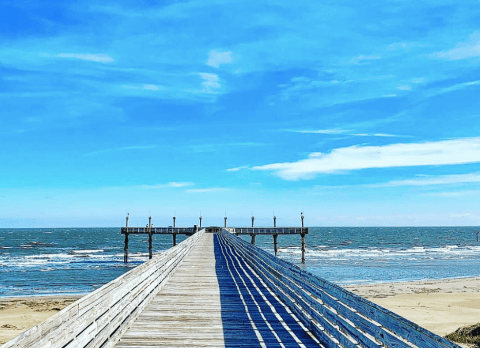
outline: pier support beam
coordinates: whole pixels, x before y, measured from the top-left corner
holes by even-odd
[[[125,233],[124,251],[124,263],[127,263],[128,261],[128,233]]]
[[[301,261],[304,265],[305,261],[305,234],[301,234],[302,242],[301,251],[302,249],[302,261]]]
[[[255,245],[255,234],[251,234],[251,244],[254,245]]]
[[[152,233],[149,233],[149,259],[152,259]]]
[[[173,246],[176,246],[176,233],[174,233],[172,234],[173,242]]]
[[[278,252],[277,244],[277,240],[278,234],[274,234],[273,236],[274,250],[275,256],[277,256],[277,250]]]

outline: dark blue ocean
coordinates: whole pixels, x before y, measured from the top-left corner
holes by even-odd
[[[394,227],[388,228],[310,228],[307,237],[306,265],[301,265],[301,236],[278,236],[279,257],[294,263],[323,278],[342,285],[361,283],[388,282],[480,276],[480,243],[475,240],[475,227]],[[148,259],[148,241],[146,236],[130,235],[128,266],[123,264],[123,237],[120,233],[120,228],[57,228],[53,229],[0,229],[0,297],[60,294],[83,294],[94,290]],[[172,236],[154,235],[154,252],[160,252],[172,246]],[[257,236],[255,244],[273,253],[272,236]],[[185,238],[178,237],[177,243]]]

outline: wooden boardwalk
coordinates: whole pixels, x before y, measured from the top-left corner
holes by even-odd
[[[178,269],[123,336],[116,346],[125,348],[134,347],[319,347],[318,342],[289,310],[245,263],[222,240],[218,235],[209,233],[203,235],[183,261]]]

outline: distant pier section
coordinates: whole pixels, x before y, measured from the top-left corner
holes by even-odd
[[[277,241],[278,235],[292,235],[296,234],[301,236],[302,263],[305,263],[305,254],[306,248],[305,237],[308,233],[308,228],[304,227],[304,216],[302,211],[301,216],[301,227],[276,227],[276,216],[273,217],[273,227],[254,227],[255,218],[252,213],[251,219],[252,223],[252,227],[227,227],[227,216],[224,217],[224,227],[215,226],[203,227],[207,233],[220,233],[223,229],[235,235],[251,235],[251,244],[255,245],[256,235],[272,235],[273,239],[275,257],[278,252],[278,245]],[[125,235],[124,248],[124,263],[128,263],[128,253],[129,235],[133,234],[148,235],[149,247],[149,260],[153,256],[152,251],[153,241],[152,236],[156,234],[168,234],[172,235],[173,246],[176,246],[176,237],[178,234],[190,236],[202,229],[202,216],[199,217],[199,226],[195,225],[192,227],[176,227],[176,216],[173,217],[173,226],[165,227],[154,227],[151,216],[149,216],[149,221],[146,227],[129,227],[129,214],[127,214],[126,221],[126,226],[121,228],[121,234]]]

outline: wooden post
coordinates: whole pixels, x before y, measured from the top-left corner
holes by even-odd
[[[255,234],[251,234],[251,244],[254,245],[255,245]]]
[[[273,236],[274,248],[275,256],[277,256],[277,250],[278,252],[277,244],[277,240],[278,234],[274,234]]]
[[[149,259],[152,259],[152,234],[150,230],[149,235]]]
[[[302,262],[304,265],[305,261],[305,234],[303,233],[301,234],[302,242],[302,248],[301,246],[302,254]]]
[[[173,246],[176,246],[176,233],[174,233],[172,234],[173,240]]]
[[[126,231],[125,235],[124,250],[124,263],[127,263],[128,261],[128,234]]]

